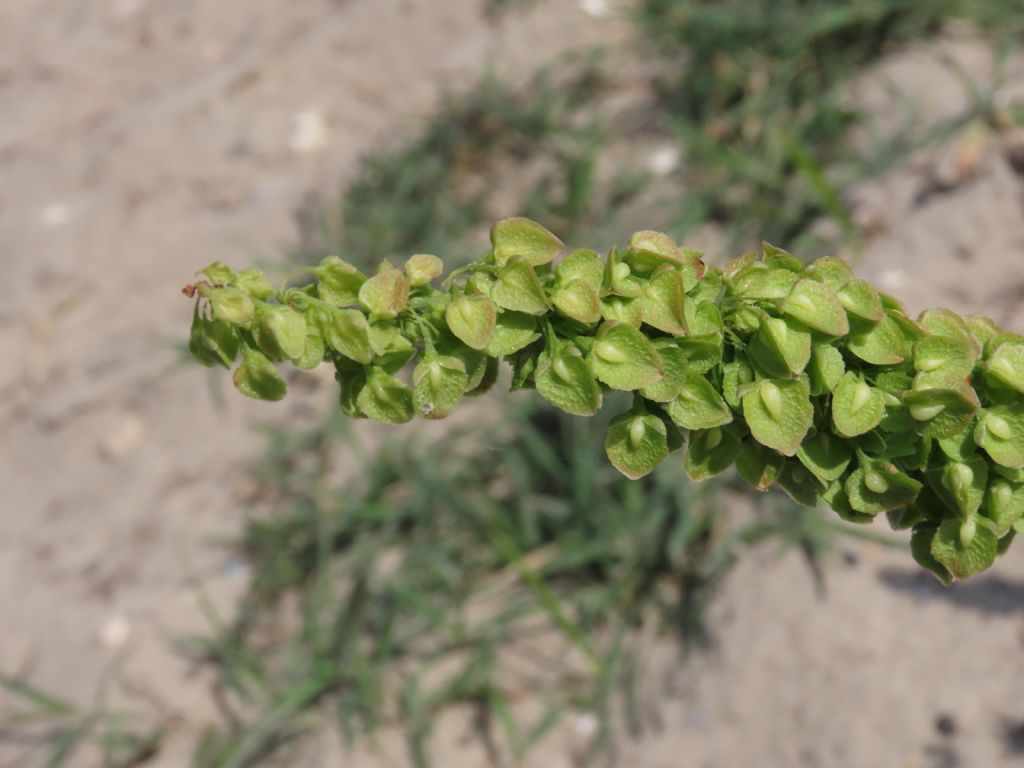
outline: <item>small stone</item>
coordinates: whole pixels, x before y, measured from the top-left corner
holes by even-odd
[[[607,18],[610,14],[611,10],[610,3],[606,0],[579,0],[579,5],[582,11],[593,18]]]
[[[107,619],[107,620],[100,629],[99,634],[99,639],[102,646],[106,649],[111,651],[115,651],[123,647],[130,637],[132,633],[132,627],[128,620],[123,616],[119,615],[115,615]]]
[[[590,737],[597,731],[598,725],[598,719],[593,713],[581,713],[576,716],[574,724],[574,729],[579,736],[586,737]]]
[[[54,203],[44,207],[40,215],[43,224],[50,227],[60,227],[70,222],[71,214],[70,208],[66,205],[61,203]]]
[[[312,110],[304,110],[294,115],[292,119],[291,130],[289,145],[292,151],[298,154],[310,154],[323,148],[327,142],[327,127],[325,119],[320,111]]]
[[[672,173],[678,167],[680,160],[680,153],[678,147],[674,145],[664,145],[651,152],[647,159],[647,166],[649,171],[656,176],[666,176]]]
[[[117,461],[122,459],[133,451],[138,445],[144,435],[144,426],[142,421],[137,415],[129,414],[120,419],[113,428],[99,444],[98,449],[102,458],[109,461]]]

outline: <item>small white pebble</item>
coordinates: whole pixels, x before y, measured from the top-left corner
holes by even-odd
[[[292,119],[291,132],[289,140],[289,145],[292,151],[299,154],[308,154],[320,150],[326,144],[327,136],[327,125],[323,116],[320,112],[313,110],[304,110],[294,115]]]
[[[126,618],[120,615],[114,615],[107,620],[100,629],[99,636],[100,641],[103,647],[109,650],[113,651],[123,647],[128,640],[132,632],[132,627]]]
[[[574,724],[575,730],[577,734],[584,737],[588,737],[594,734],[598,727],[598,718],[592,713],[581,713],[576,716]]]
[[[122,418],[114,425],[112,430],[101,440],[98,447],[100,455],[108,461],[117,461],[127,456],[139,445],[144,433],[144,425],[141,419],[133,414],[128,414]]]
[[[70,210],[68,206],[60,203],[54,203],[43,208],[41,214],[41,221],[47,226],[56,227],[64,225],[70,220],[71,214]]]
[[[656,176],[666,176],[673,172],[679,165],[680,157],[679,149],[674,145],[665,145],[656,149],[650,153],[647,159],[647,166],[649,171]]]
[[[886,269],[881,272],[879,276],[879,282],[882,288],[888,290],[898,290],[904,286],[906,282],[906,273],[901,269]]]
[[[579,5],[582,11],[593,18],[605,18],[610,15],[611,9],[608,0],[579,0]]]

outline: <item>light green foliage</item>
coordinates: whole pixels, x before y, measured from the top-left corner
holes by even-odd
[[[344,413],[394,423],[446,416],[466,394],[482,393],[496,380],[498,359],[512,363],[512,389],[534,388],[553,405],[571,414],[596,415],[608,390],[633,392],[633,407],[612,421],[604,447],[615,468],[637,479],[688,442],[683,468],[694,479],[708,478],[737,464],[741,475],[761,491],[776,483],[799,503],[813,505],[821,498],[847,521],[867,522],[883,511],[895,527],[912,527],[914,558],[945,580],[983,570],[1008,544],[1024,512],[1024,349],[1020,337],[1002,332],[991,320],[933,309],[914,322],[898,302],[861,281],[837,258],[821,259],[808,267],[788,252],[766,245],[761,258],[749,253],[720,269],[706,268],[698,255],[657,232],[636,232],[627,248],[602,260],[595,251],[577,250],[553,264],[562,242],[538,224],[514,218],[493,227],[491,254],[454,272],[438,289],[430,283],[441,271],[436,257],[415,256],[400,270],[387,265],[370,278],[334,257],[311,270],[317,282],[268,297],[266,280],[252,270],[237,273],[218,262],[204,270],[188,346],[201,364],[231,366],[242,351],[234,382],[245,395],[274,401],[287,392],[275,359],[311,369],[321,360],[336,366]],[[411,387],[402,372],[412,363]]]

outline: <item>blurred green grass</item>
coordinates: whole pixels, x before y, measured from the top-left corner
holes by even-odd
[[[820,582],[820,561],[843,528],[774,496],[764,499],[754,524],[729,526],[722,512],[728,480],[694,487],[672,461],[641,482],[626,482],[605,462],[601,420],[572,420],[515,398],[500,401],[503,417],[484,427],[441,429],[371,449],[338,413],[309,429],[273,432],[261,467],[270,514],[252,518],[236,545],[252,572],[251,588],[234,616],[210,615],[210,633],[186,641],[187,651],[217,669],[234,708],[223,727],[208,731],[196,748],[196,768],[292,764],[308,732],[332,722],[352,740],[400,727],[416,765],[429,764],[431,723],[448,704],[472,706],[482,742],[521,760],[567,710],[594,712],[600,724],[594,750],[609,744],[619,713],[638,728],[641,626],[693,646],[704,638],[703,611],[739,549],[765,540],[802,553]],[[464,94],[450,94],[434,115],[399,143],[371,153],[335,203],[302,211],[302,239],[290,259],[308,264],[334,252],[366,268],[383,258],[430,251],[455,264],[478,255],[490,220],[520,213],[537,219],[570,240],[585,237],[592,246],[624,235],[631,222],[646,215],[677,239],[711,221],[737,249],[766,237],[808,254],[859,238],[846,207],[845,190],[968,121],[991,118],[991,93],[978,93],[971,112],[942,127],[857,152],[847,137],[866,118],[842,97],[844,85],[884,54],[933,35],[952,18],[976,23],[1004,48],[1024,34],[1024,9],[1014,0],[720,0],[640,0],[635,9],[636,39],[624,50],[583,52],[544,64],[524,84],[512,85],[490,74]],[[110,768],[136,765],[159,748],[160,733],[137,728],[98,705],[86,712],[8,676],[0,683],[22,706],[15,720],[51,723],[55,734],[47,765],[64,766],[82,743],[98,745]],[[609,93],[638,83],[616,79],[623,62],[642,62],[649,97],[639,121],[607,110]],[[663,179],[635,161],[604,177],[601,166],[618,166],[623,149],[668,144],[678,147],[681,163]],[[539,639],[568,650],[568,661],[512,674],[508,658]],[[512,14],[519,2],[491,0],[492,10]],[[519,703],[525,696],[539,704],[524,720]],[[830,218],[838,234],[824,237],[816,224]],[[342,479],[332,479],[343,462],[354,462]]]
[[[508,397],[501,405],[505,415],[493,423],[420,434],[418,441],[386,441],[377,452],[362,447],[348,423],[336,418],[305,433],[275,432],[260,475],[266,478],[278,514],[251,522],[239,546],[254,575],[238,616],[213,636],[196,640],[191,650],[220,668],[226,685],[243,706],[232,729],[206,734],[195,764],[204,768],[239,767],[281,750],[310,725],[298,715],[316,707],[353,739],[392,725],[403,730],[416,766],[429,765],[431,725],[440,709],[458,703],[477,709],[482,744],[499,743],[518,760],[569,710],[593,712],[600,724],[595,750],[611,739],[613,711],[636,711],[639,626],[697,643],[702,633],[701,610],[708,591],[743,547],[763,538],[785,539],[819,556],[834,533],[814,511],[769,503],[757,525],[727,526],[720,483],[689,484],[678,463],[669,463],[642,481],[625,482],[605,460],[602,445],[606,419],[575,420],[526,398]],[[295,628],[282,639],[266,641],[266,623],[285,622],[289,613]],[[525,722],[516,703],[527,697],[543,705]],[[327,480],[340,455],[346,456],[348,480]]]

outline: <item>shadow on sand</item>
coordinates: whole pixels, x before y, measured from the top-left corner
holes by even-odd
[[[944,587],[929,574],[921,570],[887,567],[880,571],[879,578],[888,588],[907,593],[919,600],[930,599],[946,601],[958,608],[992,616],[1024,613],[1024,582],[1007,579],[995,574],[959,583],[949,588]]]

